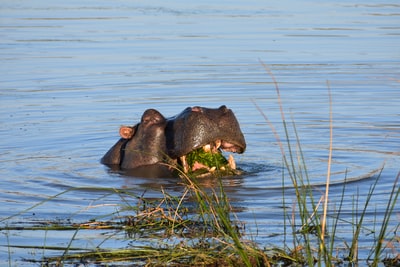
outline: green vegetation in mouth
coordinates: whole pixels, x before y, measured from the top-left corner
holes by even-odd
[[[206,147],[199,148],[191,152],[185,156],[183,160],[186,162],[186,168],[182,168],[185,173],[197,178],[210,177],[219,177],[226,176],[239,175],[243,173],[240,169],[236,169],[236,166],[232,155],[231,154],[227,160],[219,149],[211,149]],[[183,166],[185,164],[182,162]]]
[[[214,167],[219,170],[222,167],[229,167],[228,165],[228,161],[222,154],[220,150],[218,150],[215,152],[210,152],[212,151],[207,152],[202,148],[200,148],[193,151],[186,155],[186,159],[191,171],[196,162],[203,165],[208,168],[210,169]]]

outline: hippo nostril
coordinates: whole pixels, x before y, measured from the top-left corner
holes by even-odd
[[[194,106],[194,108],[193,106],[191,110],[194,112],[202,112],[202,108],[198,106]]]

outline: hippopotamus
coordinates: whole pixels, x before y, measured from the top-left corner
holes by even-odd
[[[119,132],[121,137],[108,151],[100,161],[114,170],[118,170],[137,176],[148,176],[152,177],[175,176],[176,172],[185,174],[200,169],[205,169],[209,172],[213,172],[215,168],[196,161],[189,164],[186,156],[200,149],[205,153],[218,154],[221,150],[236,153],[243,153],[246,148],[246,142],[237,120],[232,111],[224,105],[217,108],[209,108],[196,106],[187,108],[177,115],[172,117],[166,118],[158,111],[154,109],[149,109],[144,112],[139,123],[133,126],[121,126]],[[231,154],[225,166],[220,166],[221,170],[229,169],[236,170],[236,165]]]

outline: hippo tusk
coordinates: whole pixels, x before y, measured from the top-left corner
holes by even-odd
[[[184,173],[188,173],[188,164],[186,158],[186,156],[184,155],[180,157],[181,164],[182,164],[183,171]]]
[[[221,140],[217,140],[215,141],[215,145],[213,151],[215,153],[216,153],[220,147],[222,143],[222,141]]]
[[[230,154],[228,159],[228,163],[231,169],[236,169],[236,163],[232,155]]]

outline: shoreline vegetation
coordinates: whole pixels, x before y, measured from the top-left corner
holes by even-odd
[[[184,190],[178,198],[161,189],[162,198],[147,198],[144,194],[140,196],[133,194],[127,190],[107,189],[105,194],[116,194],[122,201],[116,212],[104,215],[90,221],[77,223],[56,221],[22,226],[8,223],[12,219],[64,194],[81,188],[71,189],[60,193],[25,210],[0,220],[2,225],[0,229],[8,242],[10,231],[41,230],[47,235],[51,235],[52,231],[73,231],[73,236],[66,247],[49,246],[45,244],[29,245],[8,245],[9,256],[8,263],[12,266],[12,250],[19,248],[43,251],[43,257],[23,260],[43,266],[92,266],[99,264],[103,266],[334,266],[366,264],[370,266],[400,266],[399,235],[399,223],[393,228],[390,224],[391,216],[400,216],[395,208],[400,191],[399,185],[400,171],[394,179],[392,190],[388,193],[382,220],[375,220],[374,243],[367,258],[359,258],[358,239],[364,230],[365,216],[376,187],[380,180],[380,173],[370,178],[372,183],[364,203],[353,195],[353,220],[345,221],[341,216],[345,198],[346,181],[342,186],[342,194],[337,204],[329,202],[330,168],[332,153],[332,101],[329,92],[330,116],[330,139],[326,183],[323,187],[314,188],[308,177],[306,161],[303,155],[299,138],[294,121],[287,123],[278,86],[269,68],[261,62],[264,67],[273,79],[277,93],[285,135],[282,141],[265,114],[254,100],[253,103],[270,126],[281,149],[283,165],[282,184],[282,212],[285,218],[282,224],[286,242],[280,246],[276,245],[264,247],[252,240],[252,234],[238,218],[228,196],[225,192],[220,178],[215,178],[219,186],[205,187],[199,183],[200,179],[182,173],[180,180]],[[88,231],[108,230],[133,241],[130,246],[119,249],[103,249],[102,244],[112,237],[105,237],[104,241],[93,248],[76,247],[74,241],[79,232]],[[345,242],[338,232],[341,223],[347,223],[352,230],[351,243]],[[285,198],[285,192],[289,186],[294,189],[296,202],[293,203]],[[341,242],[344,248],[339,255],[335,247]],[[291,185],[285,184],[285,177],[290,177]],[[146,242],[134,244],[144,238]],[[52,257],[45,255],[50,249]]]
[[[197,179],[186,176],[182,182],[185,189],[180,197],[172,196],[162,190],[163,198],[148,198],[144,195],[138,196],[124,190],[98,188],[108,194],[117,194],[121,200],[121,205],[117,211],[86,222],[74,223],[70,221],[37,222],[32,224],[0,227],[0,230],[7,235],[10,231],[42,231],[47,237],[54,231],[71,231],[73,234],[67,246],[49,246],[45,244],[31,245],[9,245],[9,266],[13,266],[11,256],[13,249],[29,249],[43,252],[43,257],[38,259],[32,258],[23,260],[42,266],[74,266],[79,263],[85,266],[149,266],[333,266],[367,264],[371,266],[399,266],[400,262],[398,247],[399,237],[396,231],[400,227],[388,228],[391,215],[395,215],[394,210],[399,193],[400,172],[389,195],[382,221],[375,221],[377,231],[373,233],[376,239],[370,250],[368,258],[358,258],[358,239],[362,231],[369,229],[363,225],[363,219],[375,188],[379,181],[380,175],[375,176],[365,203],[354,203],[359,209],[353,221],[347,222],[353,230],[352,244],[344,244],[346,248],[339,257],[335,247],[343,238],[336,233],[339,224],[344,195],[333,213],[328,209],[329,227],[325,227],[324,238],[320,239],[323,199],[314,200],[316,190],[306,184],[300,184],[296,190],[297,207],[291,206],[283,200],[283,210],[286,219],[283,223],[284,231],[290,241],[280,246],[262,247],[252,240],[252,233],[247,232],[244,223],[239,220],[225,193],[221,182],[216,188],[206,188],[198,183]],[[77,247],[74,243],[75,239],[81,231],[112,231],[112,235],[104,238],[103,242],[93,248]],[[141,239],[145,239],[147,244],[140,244],[118,249],[102,249],[101,244],[114,236],[122,235],[133,243]],[[61,193],[30,208],[31,210],[68,192],[83,188],[75,188]],[[46,256],[46,251],[51,251],[59,256]],[[3,223],[17,216],[17,214],[0,221]],[[346,183],[342,186],[344,193]],[[281,190],[286,190],[284,185]]]

